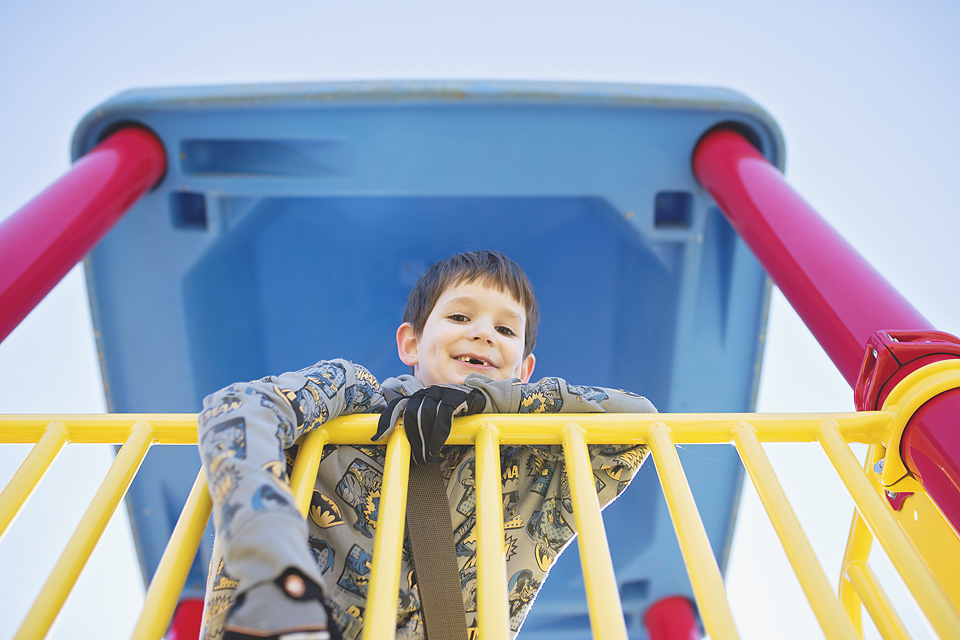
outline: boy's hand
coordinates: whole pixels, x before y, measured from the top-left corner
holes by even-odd
[[[465,390],[461,387],[442,385],[432,385],[416,392],[408,398],[396,399],[389,404],[381,415],[375,440],[386,434],[399,416],[400,411],[403,411],[404,427],[411,446],[414,464],[432,463],[438,461],[439,452],[449,435],[453,418],[482,412],[486,406],[485,396],[476,389]]]

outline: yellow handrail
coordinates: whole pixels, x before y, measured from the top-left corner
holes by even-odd
[[[820,441],[823,447],[857,506],[858,511],[882,545],[934,628],[942,638],[960,638],[960,616],[941,587],[903,531],[885,507],[880,497],[873,490],[855,457],[841,437],[834,421],[828,420],[823,422]]]
[[[477,597],[479,634],[486,639],[506,640],[509,636],[508,604],[506,587],[507,579],[506,565],[502,544],[504,538],[503,529],[501,482],[501,466],[499,446],[500,429],[490,424],[485,424],[476,431],[476,458],[478,566],[478,580]]]
[[[144,608],[132,635],[135,640],[144,640],[163,637],[175,609],[177,599],[187,578],[191,563],[199,545],[212,509],[212,504],[204,474],[201,470],[188,498],[155,573],[145,597]]]
[[[395,636],[395,612],[399,587],[402,549],[410,459],[410,446],[401,429],[395,429],[388,438],[384,469],[382,491],[374,544],[373,558],[378,558],[371,568],[371,577],[368,595],[368,613],[365,617],[364,638],[392,640]],[[364,442],[369,442],[369,435]]]
[[[51,464],[67,441],[67,430],[60,421],[51,421],[38,442],[0,496],[0,539],[49,468]]]
[[[138,420],[130,430],[129,436],[117,456],[101,486],[81,520],[77,530],[67,545],[16,635],[14,640],[25,640],[45,637],[120,501],[133,479],[155,436],[150,424],[144,420]]]
[[[573,509],[578,532],[578,543],[590,614],[591,625],[594,637],[626,640],[627,634],[618,590],[602,520],[583,428],[576,422],[571,422],[564,426],[561,435]]]
[[[841,638],[851,640],[860,636],[838,601],[831,592],[829,583],[801,527],[751,426],[744,421],[734,431],[734,441],[749,475],[766,510],[813,610],[827,637],[832,640]]]
[[[958,593],[946,593],[878,492],[870,467],[862,469],[847,445],[855,441],[872,445],[867,464],[890,436],[891,425],[904,419],[897,405],[873,412],[829,414],[698,414],[480,415],[456,420],[448,442],[477,446],[478,534],[478,609],[481,638],[509,638],[500,487],[499,445],[558,444],[563,446],[594,635],[600,639],[627,637],[589,462],[587,444],[647,444],[651,449],[705,627],[714,639],[738,637],[719,571],[676,451],[676,444],[735,443],[817,617],[829,638],[859,638],[861,600],[885,638],[908,638],[901,621],[865,561],[874,531],[941,638],[960,638],[960,620],[956,608]],[[196,444],[196,416],[187,414],[114,414],[94,416],[0,416],[0,443],[37,443],[0,498],[0,526],[11,522],[65,442],[124,444],[103,484],[15,638],[41,639],[50,627],[111,514],[123,496],[147,449],[154,444]],[[839,602],[828,583],[763,451],[763,442],[820,442],[859,510],[844,563]],[[365,622],[365,638],[394,638],[410,449],[402,430],[396,429],[389,436]],[[203,473],[198,478],[148,592],[134,639],[157,640],[166,629],[211,509]],[[377,416],[350,416],[334,420],[303,438],[290,481],[299,510],[307,514],[323,445],[368,442],[377,427]],[[942,551],[960,559],[960,542],[954,535],[953,546]]]
[[[722,578],[698,511],[677,454],[674,442],[671,438],[670,427],[662,422],[657,422],[650,428],[651,436],[649,441],[666,500],[697,601],[705,629],[713,638],[739,638],[727,600]]]

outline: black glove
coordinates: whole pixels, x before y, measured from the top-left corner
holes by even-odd
[[[377,433],[374,437],[374,441],[381,439],[391,428],[402,410],[404,421],[404,427],[411,446],[414,464],[430,463],[438,461],[439,452],[449,435],[453,418],[482,412],[486,406],[486,398],[479,390],[449,385],[432,385],[416,392],[408,398],[399,398],[390,402],[380,416]]]

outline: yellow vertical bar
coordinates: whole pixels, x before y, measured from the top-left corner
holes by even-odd
[[[722,578],[697,508],[671,438],[668,427],[662,422],[651,424],[649,442],[666,500],[705,628],[712,638],[734,639],[739,637],[726,597]]]
[[[504,552],[503,505],[499,443],[500,430],[492,424],[485,424],[477,432],[475,441],[476,453],[476,478],[478,497],[477,510],[478,564],[478,614],[479,636],[485,640],[505,640],[510,636],[506,584],[507,579]]]
[[[399,593],[400,570],[410,461],[410,445],[402,428],[393,428],[388,441],[374,545],[372,573],[369,587],[363,635],[363,640],[394,640],[396,631],[396,615]]]
[[[128,438],[116,457],[101,486],[81,520],[78,526],[14,638],[18,640],[38,640],[46,635],[119,503],[137,472],[142,461],[154,439],[153,429],[147,421],[139,420],[134,425]]]
[[[155,640],[163,636],[168,627],[211,513],[212,505],[203,469],[201,469],[170,538],[147,592],[143,610],[132,635],[134,640]]]
[[[51,421],[43,435],[0,495],[0,540],[14,519],[67,441],[67,431],[61,421]]]
[[[752,426],[741,421],[733,431],[734,441],[746,468],[773,525],[783,545],[784,549],[817,618],[827,638],[853,640],[860,637],[837,599],[782,489]]]
[[[856,589],[847,574],[846,568],[852,563],[866,563],[872,544],[873,537],[858,511],[854,509],[852,520],[844,555],[840,580],[838,590],[839,598],[858,633],[862,636],[862,601]],[[864,465],[865,472],[869,471],[872,462],[876,457],[876,445],[870,445]]]
[[[902,621],[869,566],[864,562],[858,562],[847,565],[846,573],[882,636],[886,640],[909,640],[910,636]]]
[[[854,455],[840,435],[835,420],[825,420],[821,426],[819,436],[820,443],[854,501],[860,513],[900,574],[933,627],[943,639],[960,639],[960,617],[906,535],[886,509],[881,498],[872,487]]]
[[[567,478],[570,490],[577,532],[579,549],[589,609],[593,638],[627,640],[627,633],[617,584],[609,551],[583,428],[574,421],[566,425],[561,432]]]
[[[861,638],[863,634],[861,614],[862,601],[855,587],[847,575],[846,568],[853,562],[866,561],[873,539],[866,524],[862,519],[858,511],[854,509],[850,532],[844,557],[838,591],[839,600]]]
[[[317,474],[322,455],[322,451],[328,439],[328,432],[322,428],[318,428],[304,436],[297,451],[297,455],[291,475],[291,487],[294,493],[294,502],[301,514],[306,518],[308,514],[316,481]]]

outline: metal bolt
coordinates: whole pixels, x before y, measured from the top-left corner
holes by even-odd
[[[876,349],[872,349],[872,354],[874,358],[877,358],[878,354]]]
[[[893,492],[888,490],[887,489],[886,494],[890,499],[896,499],[898,495],[898,492]]]
[[[879,474],[882,473],[884,466],[884,459],[880,459],[874,466],[874,471]]]

